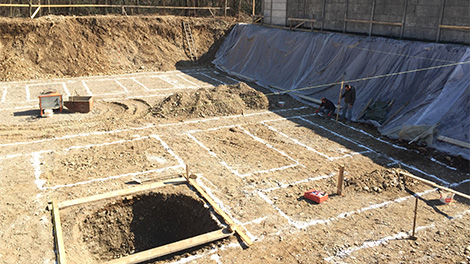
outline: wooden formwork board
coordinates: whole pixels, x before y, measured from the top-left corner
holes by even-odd
[[[249,246],[253,243],[251,239],[244,233],[240,226],[237,225],[217,204],[205,191],[202,187],[198,185],[195,179],[197,176],[193,174],[190,174],[189,171],[188,167],[186,167],[186,178],[189,184],[195,188],[199,193],[213,208],[216,213],[220,215],[229,226],[232,231],[236,232],[247,246]]]
[[[229,216],[222,210],[218,206],[210,197],[193,179],[180,177],[160,182],[148,184],[127,189],[121,190],[60,202],[55,197],[49,206],[53,216],[55,240],[57,251],[57,262],[60,264],[65,264],[66,260],[65,249],[60,221],[59,209],[66,208],[72,206],[128,195],[163,187],[167,185],[174,185],[186,183],[194,187],[209,204],[213,207],[215,212],[221,216],[225,220],[229,227],[228,229],[222,229],[169,244],[151,249],[108,262],[110,264],[124,264],[137,263],[152,259],[208,243],[228,237],[233,235],[235,231],[248,246],[252,244],[251,239],[245,234],[241,230]]]
[[[177,252],[197,246],[201,245],[225,238],[230,236],[234,233],[226,229],[222,229],[215,231],[183,240],[162,246],[158,247],[134,254],[114,260],[105,263],[107,264],[129,264],[138,263]]]

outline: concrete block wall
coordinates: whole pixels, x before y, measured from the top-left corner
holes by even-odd
[[[449,43],[470,44],[470,0],[263,0],[264,6],[265,23],[270,24],[271,14],[271,1],[273,2],[272,24],[288,26],[287,18],[292,17],[297,18],[316,19],[315,29],[320,30],[371,35],[407,39]],[[404,23],[402,27],[394,25],[385,25],[377,23],[372,24],[368,23],[345,22],[345,18],[352,20],[358,20],[397,23]],[[462,26],[468,29],[460,29],[440,28],[439,25]],[[285,10],[285,15],[280,14]]]
[[[264,19],[264,23],[268,23],[268,24],[285,26],[287,22],[287,4],[288,0],[264,0],[263,5],[264,8],[263,13]]]

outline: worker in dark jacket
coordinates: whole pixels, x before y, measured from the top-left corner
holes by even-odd
[[[330,116],[336,109],[334,103],[324,97],[322,98],[321,99],[321,103],[316,111],[316,113],[319,113],[321,111],[326,114],[327,114],[327,117],[331,117]]]
[[[347,119],[350,123],[352,116],[352,108],[354,104],[356,97],[356,93],[355,88],[351,86],[348,84],[346,84],[345,87],[346,90],[342,96],[340,97],[345,99],[346,106],[343,109],[342,117],[343,119],[347,118]]]

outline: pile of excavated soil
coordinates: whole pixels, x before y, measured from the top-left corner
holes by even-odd
[[[393,192],[397,192],[404,191],[408,188],[416,185],[418,181],[405,177],[401,175],[392,169],[377,169],[372,171],[363,173],[360,177],[355,177],[345,178],[345,186],[352,188],[359,192],[380,193],[384,191]]]
[[[195,18],[168,16],[109,16],[74,17],[48,16],[37,19],[19,18],[0,18],[0,81],[5,81],[70,77],[103,75],[127,73],[142,71],[165,71],[209,64],[212,60],[225,35],[236,22],[234,18],[225,17],[209,18]],[[197,50],[198,63],[192,62],[188,53],[187,44],[182,27],[182,21],[190,21],[191,30]]]
[[[152,113],[157,117],[170,118],[193,118],[215,116],[222,116],[238,114],[243,114],[243,110],[253,110],[266,109],[270,106],[267,96],[242,82],[234,85],[221,85],[210,89],[202,88],[190,93],[179,92],[169,96],[159,103],[152,109]]]

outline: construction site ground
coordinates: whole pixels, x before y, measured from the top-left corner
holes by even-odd
[[[380,135],[374,127],[327,118],[314,112],[317,108],[300,103],[287,95],[274,94],[252,83],[245,83],[210,66],[211,58],[235,20],[219,18],[194,19],[194,35],[202,56],[201,63],[192,64],[184,50],[180,17],[91,17],[79,18],[45,17],[38,20],[1,19],[1,39],[0,130],[0,263],[56,263],[52,216],[47,207],[52,199],[63,201],[141,186],[183,176],[187,168],[198,177],[196,181],[218,205],[254,242],[249,248],[236,236],[156,259],[145,263],[470,263],[470,201],[456,195],[450,204],[441,203],[438,189],[397,174],[397,168],[466,194],[470,193],[469,166],[468,161],[415,144],[390,140]],[[60,210],[67,263],[103,263],[168,243],[212,231],[226,224],[189,184],[171,185],[137,194],[73,206]],[[58,91],[66,98],[73,95],[94,96],[93,110],[88,113],[73,113],[65,108],[46,118],[39,116],[38,96],[45,91]],[[329,193],[327,200],[319,204],[304,198],[304,193],[311,188]],[[339,169],[343,165],[345,178],[343,195],[336,195]],[[42,46],[50,40],[70,51],[58,56],[52,48]],[[415,239],[411,239],[416,199],[418,204]],[[101,57],[107,44],[121,47]],[[129,28],[139,28],[139,32],[125,33]]]

